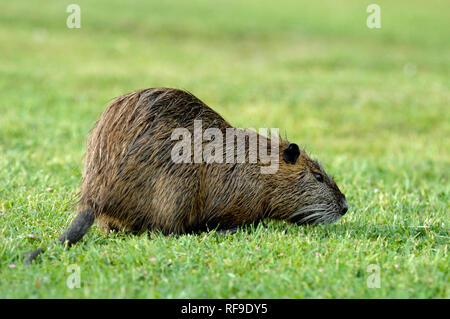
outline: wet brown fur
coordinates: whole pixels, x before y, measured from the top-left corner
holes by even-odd
[[[280,156],[290,143],[280,139],[279,150],[279,168],[276,174],[261,174],[259,166],[263,165],[258,158],[258,163],[232,164],[204,163],[174,164],[171,159],[171,150],[177,141],[171,141],[172,130],[181,126],[193,132],[193,119],[202,119],[203,128],[216,127],[225,133],[225,129],[232,126],[218,114],[190,93],[181,90],[164,88],[153,88],[133,92],[116,98],[103,113],[93,129],[87,144],[86,157],[78,207],[79,211],[93,210],[96,219],[105,231],[112,229],[138,231],[159,230],[166,234],[180,234],[188,232],[216,228],[229,228],[258,221],[264,218],[287,219],[300,208],[322,201],[338,209],[343,196],[332,179],[326,175],[322,168],[303,151],[295,164],[286,163]],[[312,172],[321,172],[326,180],[322,185],[312,178]],[[270,138],[267,143],[270,150]]]

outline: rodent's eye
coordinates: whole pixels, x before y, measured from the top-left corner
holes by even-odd
[[[323,182],[323,175],[319,173],[313,173],[313,174],[317,181],[322,182]]]

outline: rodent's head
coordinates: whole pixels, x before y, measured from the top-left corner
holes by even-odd
[[[278,172],[272,178],[274,192],[271,197],[271,206],[274,214],[273,218],[281,219],[290,221],[300,225],[304,224],[331,223],[336,221],[344,215],[348,209],[348,205],[345,196],[339,189],[334,180],[325,171],[318,161],[310,158],[304,150],[300,150],[296,144],[291,144],[283,143],[280,147],[280,164]]]

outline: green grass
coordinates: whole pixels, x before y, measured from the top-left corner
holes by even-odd
[[[366,28],[366,6],[374,1],[185,1],[81,1],[82,29],[66,29],[66,6],[74,1],[2,1],[0,11],[0,298],[222,298],[449,298],[449,264],[450,78],[450,30],[448,26],[449,1],[376,1],[381,7],[382,29]],[[164,86],[188,89],[238,127],[275,127],[320,159],[329,173],[335,176],[350,205],[350,212],[336,224],[300,227],[281,222],[270,222],[267,229],[259,227],[230,236],[203,233],[197,236],[165,237],[158,234],[135,236],[115,232],[107,238],[96,226],[74,248],[55,247],[29,267],[22,266],[24,253],[53,241],[74,218],[73,206],[80,182],[86,136],[111,98],[139,88]],[[81,288],[69,289],[67,266],[77,264],[81,271]],[[380,266],[380,288],[368,288],[368,265]],[[417,71],[404,73],[405,64]]]

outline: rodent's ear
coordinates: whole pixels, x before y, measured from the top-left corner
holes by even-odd
[[[295,164],[300,154],[300,150],[297,144],[291,143],[283,152],[283,159],[288,163]]]

